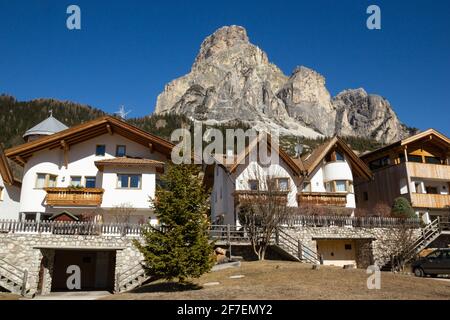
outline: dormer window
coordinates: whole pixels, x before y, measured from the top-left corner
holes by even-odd
[[[337,151],[336,152],[336,161],[344,161],[345,159],[343,154]]]
[[[116,157],[125,157],[126,155],[126,146],[124,145],[117,145],[116,150]]]

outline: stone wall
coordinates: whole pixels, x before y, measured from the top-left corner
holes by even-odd
[[[49,294],[51,287],[55,249],[65,250],[63,249],[94,250],[116,250],[116,262],[115,275],[138,264],[143,258],[141,254],[135,247],[131,241],[136,238],[125,236],[93,236],[71,235],[37,234],[29,233],[0,234],[0,258],[23,270],[28,270],[28,281],[27,285],[33,293],[38,292],[42,294]]]
[[[356,261],[359,268],[364,268],[375,263],[379,264],[383,264],[389,260],[390,254],[386,249],[388,242],[394,242],[393,237],[395,232],[393,228],[370,228],[348,227],[315,227],[296,226],[292,227],[285,227],[283,228],[288,234],[297,239],[317,253],[317,239],[348,239],[355,240],[356,244]],[[414,237],[418,237],[420,233],[420,229],[414,229]]]

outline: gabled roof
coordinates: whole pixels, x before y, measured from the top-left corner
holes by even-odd
[[[434,129],[429,129],[422,132],[399,141],[393,143],[386,146],[373,151],[367,153],[361,156],[362,159],[366,158],[375,154],[381,152],[397,147],[404,146],[417,141],[424,138],[429,137],[433,137],[439,141],[444,145],[446,145],[450,150],[450,140],[448,137]]]
[[[103,160],[95,161],[95,164],[99,170],[104,170],[102,169],[106,166],[112,166],[131,167],[135,166],[140,167],[148,167],[163,166],[164,162],[159,161],[150,159],[137,158],[123,157],[119,157],[117,158],[107,159]]]
[[[58,132],[68,129],[68,127],[64,124],[55,118],[51,114],[49,117],[35,126],[28,130],[27,130],[23,136],[24,138],[31,135],[51,135]]]
[[[168,156],[169,156],[174,146],[172,143],[129,124],[117,118],[109,116],[105,116],[70,128],[43,138],[11,148],[5,151],[6,156],[21,165],[22,165],[36,152],[47,149],[51,149],[65,147],[70,147],[70,145],[76,144],[104,134],[118,134]]]
[[[64,212],[57,213],[52,215],[49,219],[49,220],[53,220],[60,216],[65,215],[69,217],[75,221],[79,221],[80,219],[78,217],[67,211],[62,211]]]
[[[320,145],[312,151],[312,153],[302,159],[305,169],[308,175],[312,173],[322,162],[326,155],[331,151],[334,146],[339,146],[342,150],[348,157],[352,165],[352,169],[357,171],[361,176],[367,179],[372,179],[372,173],[368,166],[361,160],[345,142],[345,141],[340,138],[335,136],[328,141]]]
[[[268,147],[278,153],[280,157],[293,171],[293,172],[299,176],[302,175],[303,169],[303,165],[300,159],[293,159],[285,152],[279,147],[279,145],[273,142],[270,135],[267,135],[267,139],[265,139],[266,135],[259,134],[257,139],[253,139],[245,149],[239,154],[234,158],[234,163],[230,165],[227,169],[232,173],[237,169],[239,165],[245,162],[245,160],[252,150],[257,147],[259,143],[266,143]]]
[[[13,184],[14,178],[11,171],[8,161],[4,153],[3,149],[0,144],[0,173],[4,182],[10,185]]]

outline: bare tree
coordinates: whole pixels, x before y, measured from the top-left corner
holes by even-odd
[[[131,217],[134,216],[135,212],[137,211],[133,206],[132,204],[128,203],[122,203],[119,205],[114,207],[111,211],[111,215],[115,220],[116,223],[130,223],[131,221]]]
[[[254,252],[257,256],[259,260],[264,260],[268,246],[270,245],[277,228],[293,212],[288,205],[288,197],[291,189],[290,186],[291,180],[287,177],[274,174],[267,174],[256,168],[251,172],[251,177],[253,184],[253,190],[238,191],[239,206],[238,210],[239,214],[239,220],[247,234],[249,238]]]
[[[391,228],[389,232],[378,238],[378,245],[379,249],[382,254],[381,258],[385,263],[390,261],[392,271],[404,271],[407,263],[415,254],[413,246],[417,239],[416,228],[417,226],[411,223],[411,219],[399,218],[399,224],[395,227]]]

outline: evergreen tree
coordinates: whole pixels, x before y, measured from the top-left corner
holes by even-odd
[[[156,193],[156,200],[154,206],[155,213],[159,220],[161,227],[151,229],[144,233],[144,245],[135,240],[135,244],[144,256],[147,269],[154,275],[170,280],[176,278],[183,283],[188,277],[197,278],[209,271],[213,264],[213,247],[209,243],[207,235],[208,223],[208,193],[204,188],[201,181],[198,177],[199,170],[193,165],[171,165],[162,179],[162,187],[158,187]]]
[[[403,197],[399,197],[394,200],[394,201],[391,213],[393,217],[402,218],[412,218],[416,217],[414,210],[411,206],[411,205],[407,199]]]

